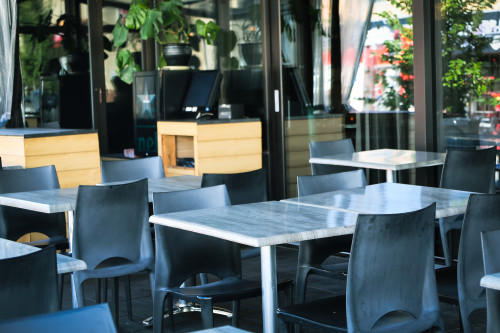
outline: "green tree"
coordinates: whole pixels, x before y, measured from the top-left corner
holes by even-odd
[[[442,33],[443,75],[443,100],[445,112],[460,115],[465,114],[465,108],[470,98],[480,98],[486,91],[491,79],[484,77],[483,65],[480,59],[484,47],[491,42],[491,38],[486,37],[477,33],[483,17],[483,11],[491,8],[495,4],[495,0],[478,1],[474,0],[442,0],[441,12],[443,19]],[[384,44],[387,50],[381,59],[389,62],[399,75],[392,78],[387,77],[387,70],[382,71],[378,78],[384,86],[383,105],[392,110],[400,109],[406,110],[413,105],[413,46],[412,23],[411,16],[405,24],[393,13],[386,11],[378,15],[387,20],[388,25],[396,32],[394,40],[386,41]],[[411,15],[412,0],[390,0],[391,4],[396,8]],[[395,87],[394,81],[399,88]]]

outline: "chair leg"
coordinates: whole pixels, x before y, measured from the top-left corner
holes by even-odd
[[[100,293],[101,297],[100,301],[103,302],[107,302],[107,280],[105,277],[104,279],[100,279],[101,286]]]
[[[59,309],[62,310],[63,293],[64,281],[64,274],[58,274],[57,279],[58,288],[59,294]]]
[[[75,292],[76,300],[78,308],[84,307],[85,306],[84,299],[84,294],[83,281],[81,281],[75,276],[74,278],[73,276],[75,288]]]
[[[211,299],[199,299],[200,301],[201,313],[202,317],[203,327],[204,329],[213,328],[214,324],[213,319],[213,305]]]
[[[240,302],[239,300],[236,300],[232,302],[232,326],[237,327],[238,327],[239,321]]]
[[[126,275],[128,276],[125,276],[125,292],[127,308],[127,314],[129,319],[131,320],[133,319],[132,314],[132,307],[131,294],[131,290],[130,275]]]
[[[119,319],[119,295],[118,284],[119,282],[118,277],[113,277],[115,278],[111,278],[112,284],[112,289],[113,307],[112,311],[114,318],[116,326],[118,327]]]
[[[163,317],[165,301],[165,298],[167,294],[166,292],[154,292],[153,297],[153,332],[156,333],[162,333],[163,331]],[[174,318],[169,318],[172,319]]]
[[[304,303],[305,299],[307,281],[309,273],[310,273],[310,269],[306,267],[299,267],[297,268],[296,279],[296,293],[295,300],[298,304],[300,303]]]
[[[95,279],[95,294],[96,304],[100,304],[101,302],[101,279]]]
[[[444,226],[445,220],[441,218],[440,220],[439,218],[439,224],[440,234],[442,246],[443,253],[445,260],[445,264],[446,266],[450,266],[452,265],[452,261],[451,252],[447,236],[448,232],[447,228]]]

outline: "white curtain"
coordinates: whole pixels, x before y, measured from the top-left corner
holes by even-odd
[[[342,71],[341,75],[342,89],[342,102],[347,105],[349,97],[356,75],[366,35],[370,21],[374,0],[340,0],[339,7],[341,38],[341,53]]]
[[[17,22],[17,0],[0,0],[0,127],[2,127],[10,118],[12,106],[13,94],[14,68],[14,63]]]

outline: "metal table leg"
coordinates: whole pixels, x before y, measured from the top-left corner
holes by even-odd
[[[263,323],[264,332],[269,333],[273,333],[277,331],[277,319],[276,315],[277,307],[277,288],[276,265],[276,246],[274,245],[261,247],[261,267],[262,289]]]

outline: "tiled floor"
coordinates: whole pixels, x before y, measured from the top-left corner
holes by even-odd
[[[147,274],[142,273],[132,276],[133,320],[129,320],[126,314],[126,308],[123,294],[121,292],[119,332],[152,332],[152,328],[146,328],[141,324],[142,320],[152,314],[152,301]],[[241,301],[240,328],[253,332],[262,332],[261,298]],[[345,288],[345,282],[343,281],[311,276],[307,294],[307,298],[322,297],[343,292]],[[297,260],[297,249],[279,247],[277,251],[278,279],[294,279]],[[176,314],[175,320],[176,332],[189,332],[201,329],[201,318],[199,313]],[[442,315],[445,322],[446,332],[459,332],[458,307],[441,302]],[[251,279],[260,279],[260,257],[245,260],[243,266],[244,277]],[[486,312],[481,310],[472,315],[473,333],[485,332]],[[71,298],[68,278],[65,284],[63,308],[67,309],[71,307]],[[94,304],[94,283],[89,283],[86,287],[86,305]],[[231,320],[221,316],[215,316],[215,325],[230,325]],[[308,332],[306,329],[301,332]]]

